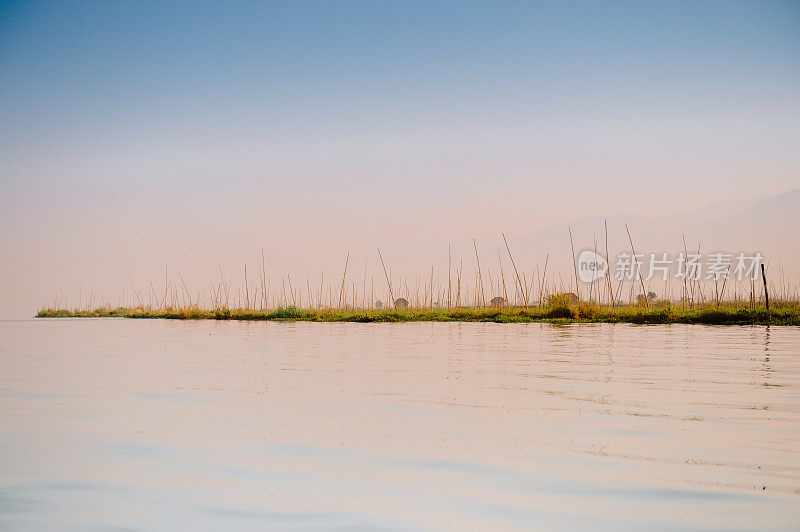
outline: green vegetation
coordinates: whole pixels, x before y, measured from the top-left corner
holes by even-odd
[[[304,309],[289,307],[266,310],[254,310],[221,308],[206,310],[194,307],[177,309],[121,308],[99,308],[92,310],[73,310],[46,308],[39,311],[37,317],[53,318],[74,317],[90,318],[99,317],[238,320],[269,321],[352,322],[369,323],[373,322],[448,321],[514,323],[541,322],[569,323],[574,322],[595,322],[649,324],[684,323],[688,324],[773,325],[787,325],[800,326],[800,303],[785,303],[769,310],[730,304],[710,304],[688,308],[662,301],[655,306],[609,306],[572,301],[567,298],[554,298],[548,305],[528,307],[481,308],[471,307],[445,309],[427,308],[416,308],[400,310],[379,309]]]

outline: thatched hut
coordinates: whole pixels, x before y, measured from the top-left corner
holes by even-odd
[[[400,297],[402,298],[399,298],[394,301],[394,305],[395,309],[408,309],[409,307],[409,303],[407,299]]]
[[[644,305],[651,304],[656,301],[657,295],[655,292],[649,291],[646,296],[643,294],[637,294],[637,305]]]
[[[498,296],[495,297],[490,300],[490,305],[496,307],[502,307],[507,306],[508,303],[506,299],[502,297]]]
[[[574,293],[570,292],[564,294],[568,298],[569,298],[570,302],[574,304],[578,304],[580,301],[580,299],[578,295]]]

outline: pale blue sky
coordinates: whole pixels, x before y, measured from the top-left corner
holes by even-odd
[[[602,131],[647,128],[644,133],[669,129],[682,120],[692,127],[721,127],[707,138],[710,150],[742,145],[742,139],[730,139],[730,121],[771,130],[780,145],[788,132],[796,147],[800,86],[800,5],[796,2],[700,2],[560,3],[326,2],[225,3],[103,2],[62,3],[13,2],[3,5],[0,26],[0,125],[4,185],[18,192],[116,179],[135,166],[137,180],[153,185],[176,178],[195,150],[219,149],[222,160],[280,145],[288,156],[308,142],[318,153],[350,141],[370,150],[372,141],[398,142],[397,155],[404,149],[399,140],[453,135],[452,157],[470,148],[457,145],[460,140],[546,135],[564,128],[570,142],[585,143]],[[269,161],[259,160],[231,170],[230,179],[272,180]],[[296,176],[314,180],[365,178],[345,160],[327,176],[313,168]],[[425,181],[446,179],[447,168],[426,172]],[[527,177],[498,166],[511,185]],[[631,131],[620,141],[629,146],[639,136]],[[91,177],[91,168],[100,166],[103,176]],[[54,173],[48,163],[62,168]]]

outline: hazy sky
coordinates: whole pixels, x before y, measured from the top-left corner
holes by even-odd
[[[0,233],[3,250],[1,295],[11,302],[23,284],[52,290],[59,282],[90,283],[110,270],[139,272],[168,261],[204,261],[214,267],[220,257],[234,260],[263,246],[298,261],[320,254],[401,239],[440,241],[507,232],[519,234],[584,215],[675,212],[713,201],[778,193],[800,186],[800,4],[793,2],[447,3],[405,2],[83,2],[75,3],[3,2],[0,9]]]

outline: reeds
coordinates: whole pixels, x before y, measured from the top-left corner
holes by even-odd
[[[60,291],[52,305],[40,310],[39,317],[103,317],[272,320],[297,319],[312,321],[553,321],[598,321],[644,323],[751,323],[800,324],[800,294],[784,276],[783,269],[778,265],[778,275],[761,290],[754,277],[745,280],[745,287],[738,281],[711,282],[684,278],[677,298],[673,298],[670,284],[665,284],[661,300],[650,302],[640,270],[628,281],[621,279],[615,288],[609,267],[603,278],[589,284],[587,300],[581,301],[572,227],[568,231],[574,278],[566,283],[560,272],[549,270],[550,252],[546,253],[542,264],[518,265],[505,234],[500,234],[513,272],[513,298],[506,281],[503,259],[498,245],[496,269],[482,267],[476,239],[472,240],[475,262],[474,279],[465,274],[463,257],[453,255],[452,245],[448,244],[447,284],[437,279],[435,265],[431,264],[430,275],[417,275],[414,279],[393,278],[391,265],[386,262],[380,248],[376,252],[386,281],[385,291],[375,285],[374,275],[367,286],[368,266],[348,278],[350,253],[346,255],[341,277],[326,283],[325,271],[321,269],[318,287],[309,276],[297,287],[288,273],[281,277],[280,290],[272,291],[262,247],[258,280],[251,286],[246,263],[235,277],[244,280],[240,287],[233,286],[218,260],[219,280],[211,282],[206,290],[191,290],[180,269],[176,269],[178,282],[170,282],[170,269],[165,265],[163,295],[148,276],[149,294],[146,298],[130,276],[123,285],[122,300],[114,305],[102,298],[100,306],[94,306],[95,294],[92,289],[87,304],[80,296],[78,307],[71,307]],[[609,264],[608,224],[604,220],[605,258]],[[629,227],[625,224],[630,251],[636,257],[634,244]],[[395,303],[400,298],[407,299],[410,309],[395,309]],[[500,297],[504,303],[498,308],[488,306],[487,302]],[[682,236],[684,253],[688,256],[686,237]],[[127,299],[128,285],[133,297],[132,306]],[[380,310],[376,306],[376,300],[387,301]],[[764,308],[768,291],[771,308]],[[594,249],[597,256],[598,241],[594,238]]]

